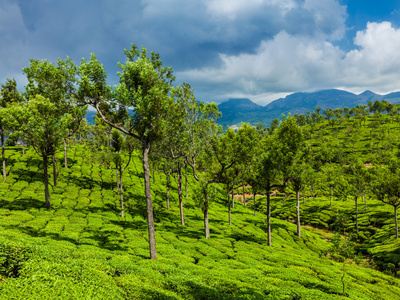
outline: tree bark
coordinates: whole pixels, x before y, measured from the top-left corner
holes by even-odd
[[[267,222],[268,240],[268,246],[271,246],[271,215],[270,198],[270,192],[271,191],[267,190]]]
[[[54,187],[58,186],[57,185],[57,178],[56,165],[55,154],[53,154],[52,157],[53,173],[53,179]]]
[[[51,209],[50,198],[49,190],[48,185],[48,174],[47,170],[48,166],[48,159],[47,155],[43,155],[43,179],[44,183],[45,199],[46,208]]]
[[[186,199],[188,196],[188,188],[187,173],[187,164],[185,164],[185,187]]]
[[[119,178],[119,172],[117,167],[116,170],[116,178],[117,190],[117,194],[120,194],[120,188],[119,181],[120,183]]]
[[[170,182],[170,176],[168,173],[167,178],[167,188],[166,186],[167,190],[166,192],[167,194],[167,209],[170,210],[170,198],[169,194]]]
[[[6,173],[6,164],[5,151],[5,147],[4,143],[5,143],[4,133],[2,132],[1,136],[2,150],[2,155],[3,171],[3,182],[5,182],[7,174]]]
[[[150,149],[150,144],[145,140],[141,140],[142,148],[143,160],[142,158],[144,174],[145,188],[146,203],[147,211],[147,219],[148,227],[149,241],[150,259],[157,259],[156,250],[155,229],[152,204],[150,184],[150,175],[148,158]]]
[[[67,139],[63,138],[64,148],[64,167],[67,168],[68,168],[67,153],[67,145],[66,140]]]
[[[301,232],[300,215],[300,192],[298,189],[296,192],[297,204],[296,208],[297,214],[297,233],[298,237],[301,237]]]
[[[398,224],[397,210],[397,206],[394,206],[395,218],[395,224],[396,234],[396,238],[397,240],[399,235]]]
[[[358,207],[357,198],[358,198],[356,195],[355,200],[356,216],[356,232],[359,233],[358,222]]]
[[[246,205],[245,192],[244,184],[242,185],[243,199],[243,204]]]
[[[203,212],[204,214],[204,223],[205,237],[206,239],[210,238],[209,222],[208,209],[208,205],[206,205]]]
[[[124,216],[124,209],[123,192],[123,186],[122,175],[122,171],[119,171],[120,175],[119,174],[119,179],[120,197],[121,214],[122,219]]]
[[[256,216],[256,195],[257,194],[253,193],[253,200],[254,212],[254,216]]]
[[[365,211],[367,211],[367,196],[365,191],[364,196],[364,201],[365,207]]]
[[[181,167],[179,163],[178,163],[177,167],[178,185],[178,189],[179,205],[180,209],[181,225],[185,226],[185,221],[183,209],[182,189],[182,184]]]
[[[234,208],[234,203],[235,205],[234,200],[234,188],[232,185],[232,202],[231,200],[232,204],[232,208]]]
[[[229,184],[227,184],[228,198],[228,211],[229,221],[229,225],[231,225],[231,196],[229,192],[230,188],[229,189]],[[232,187],[232,197],[233,195],[233,185]]]
[[[26,154],[25,153],[25,144],[23,139],[22,141],[22,155]]]
[[[153,162],[152,167],[153,167],[152,170],[153,180],[153,184],[155,184],[155,167]]]

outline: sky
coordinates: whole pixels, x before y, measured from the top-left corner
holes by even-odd
[[[48,59],[54,63],[59,58],[71,57],[76,63],[94,53],[107,70],[109,85],[118,84],[118,62],[125,62],[123,51],[133,43],[159,53],[164,65],[173,67],[176,78],[175,84],[190,83],[198,100],[220,103],[230,98],[248,98],[261,105],[295,92],[307,92],[336,88],[358,93],[368,90],[381,94],[400,90],[400,0],[205,0],[16,0],[0,0],[0,83],[4,83],[6,78],[15,78],[21,90],[27,81],[22,68],[29,66],[29,59]]]

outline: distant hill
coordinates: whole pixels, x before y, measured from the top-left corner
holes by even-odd
[[[274,101],[265,106],[259,105],[246,98],[236,99],[231,99],[218,105],[219,110],[221,111],[222,115],[218,122],[226,128],[227,126],[240,124],[242,122],[247,122],[256,125],[260,122],[268,126],[272,120],[276,118],[280,118],[282,114],[303,114],[308,111],[312,112],[318,106],[325,110],[326,108],[353,107],[360,105],[366,105],[369,101],[386,100],[392,103],[396,103],[400,102],[400,92],[396,92],[385,95],[380,95],[370,91],[366,91],[358,95],[350,92],[334,89],[330,89],[311,93],[303,93],[301,92],[292,94]]]

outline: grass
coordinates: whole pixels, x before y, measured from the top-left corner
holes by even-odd
[[[116,192],[114,173],[87,160],[87,152],[82,146],[75,146],[69,151],[70,169],[62,168],[62,152],[57,155],[59,176],[57,187],[51,187],[52,210],[45,209],[43,187],[38,170],[41,161],[31,149],[22,157],[20,148],[8,148],[10,174],[6,182],[0,185],[0,256],[2,264],[0,290],[3,299],[342,299],[400,299],[400,280],[382,272],[353,264],[347,267],[345,296],[342,298],[342,264],[330,259],[328,254],[332,246],[323,231],[303,226],[302,238],[296,237],[296,226],[285,219],[292,219],[293,198],[287,200],[287,207],[279,207],[279,198],[274,199],[272,230],[272,247],[267,246],[265,216],[259,212],[255,217],[250,205],[246,207],[237,202],[232,212],[233,226],[228,226],[228,211],[223,189],[218,186],[218,196],[210,207],[211,240],[203,238],[203,222],[201,210],[195,206],[191,198],[192,189],[184,200],[186,226],[180,225],[176,181],[171,190],[171,211],[166,210],[165,176],[156,173],[156,181],[152,188],[156,224],[157,260],[149,260],[147,228],[140,159],[136,156],[126,173],[124,180],[127,212],[125,218],[120,217],[119,198]],[[391,219],[375,212],[376,222],[381,228],[372,235],[368,249],[373,255],[397,248],[395,243],[386,239],[391,230]],[[319,198],[314,202],[308,201],[302,212],[304,222],[317,226],[330,223],[335,211],[326,207],[327,199]],[[369,226],[374,211],[387,212],[386,206],[371,201],[371,210],[362,217],[363,230]],[[334,202],[335,207],[351,211],[351,206]],[[311,220],[319,220],[320,224],[312,224]],[[194,184],[190,178],[189,186]]]

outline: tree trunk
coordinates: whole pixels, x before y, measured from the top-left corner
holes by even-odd
[[[231,200],[232,204],[232,208],[234,208],[235,204],[234,199],[234,187],[232,184],[232,202]]]
[[[55,154],[53,154],[52,157],[53,173],[53,179],[54,187],[58,186],[57,185],[57,178],[56,165]]]
[[[116,178],[117,190],[117,194],[120,194],[120,188],[119,181],[120,183],[119,178],[119,172],[117,167],[116,170]]]
[[[5,147],[4,143],[5,143],[4,133],[2,132],[1,136],[2,150],[2,154],[3,170],[3,182],[5,182],[7,174],[6,171],[6,164],[5,151]]]
[[[297,233],[298,237],[301,237],[301,233],[300,216],[300,192],[298,189],[296,192],[297,204],[296,208],[297,214]]]
[[[227,184],[227,188],[228,194],[227,192],[228,198],[228,211],[229,221],[229,225],[231,225],[231,196],[229,192],[230,191],[229,184]],[[233,195],[233,185],[232,187],[232,197]]]
[[[355,200],[356,216],[356,232],[359,233],[358,222],[358,207],[357,198],[358,198],[356,195]]]
[[[365,191],[364,196],[364,201],[365,207],[365,211],[367,211],[367,196]]]
[[[185,226],[185,220],[183,210],[182,190],[182,184],[181,167],[179,163],[178,163],[177,167],[178,185],[178,190],[179,204],[180,210],[181,224]]]
[[[397,206],[394,206],[395,218],[395,225],[396,235],[396,239],[398,239],[399,234],[398,227],[398,223],[397,210]]]
[[[256,216],[256,195],[257,194],[253,193],[253,200],[254,212],[254,216]]]
[[[207,206],[204,210],[204,223],[205,237],[206,239],[210,238],[209,221],[208,211],[208,207]]]
[[[155,166],[153,162],[152,167],[153,167],[152,170],[153,180],[153,184],[155,184]]]
[[[244,184],[242,185],[243,199],[243,204],[246,205],[245,192]]]
[[[43,155],[43,179],[44,183],[45,199],[46,208],[51,209],[50,198],[49,190],[48,185],[48,174],[47,170],[48,166],[48,159],[47,155]]]
[[[187,164],[185,164],[185,185],[186,199],[188,196],[188,188],[187,173]]]
[[[152,204],[150,184],[150,175],[148,158],[150,149],[150,144],[145,140],[141,140],[142,148],[143,160],[142,158],[144,174],[145,188],[147,215],[148,231],[149,237],[149,241],[150,259],[157,259],[156,250],[155,229]]]
[[[122,171],[119,171],[120,175],[119,174],[119,179],[120,197],[121,214],[122,219],[124,216],[124,210],[123,193],[123,186],[122,175]]]
[[[170,197],[169,193],[170,183],[170,176],[168,173],[167,178],[167,192],[166,190],[167,196],[167,209],[170,210]]]
[[[271,246],[271,215],[270,198],[270,192],[271,191],[267,190],[267,222],[268,240],[268,246]]]
[[[64,164],[65,168],[68,168],[67,153],[67,145],[66,140],[67,139],[63,138],[64,148]]]
[[[23,139],[22,141],[22,155],[26,154],[25,153],[25,144]]]

